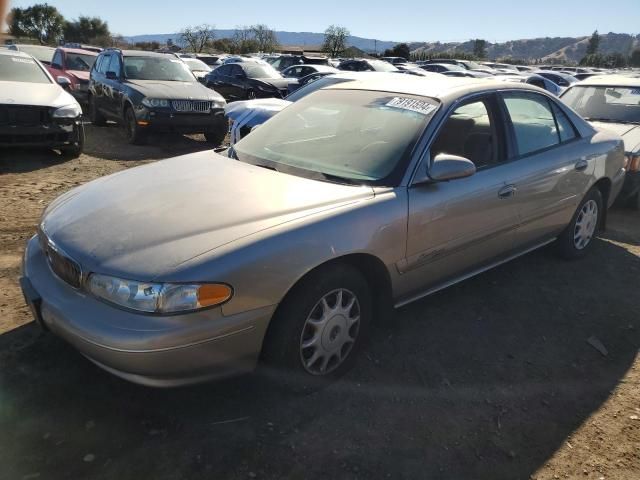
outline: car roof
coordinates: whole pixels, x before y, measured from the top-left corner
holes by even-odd
[[[581,86],[588,85],[598,86],[599,85],[629,87],[640,87],[640,76],[624,75],[617,74],[613,75],[600,75],[592,76],[576,84]]]
[[[540,92],[540,89],[525,83],[500,82],[490,79],[481,79],[465,77],[449,77],[435,73],[431,76],[427,77],[400,74],[391,72],[362,72],[360,77],[354,78],[353,82],[337,84],[326,88],[337,89],[366,90],[379,91],[436,98],[445,101],[452,97],[458,97],[462,95],[510,88]]]
[[[82,49],[83,48],[62,47],[58,47],[58,50],[60,50],[64,52],[80,54],[94,56],[98,56],[99,54],[100,53],[94,51]]]
[[[100,53],[120,52],[124,56],[148,57],[165,58],[174,55],[167,53],[163,53],[147,51],[139,50],[125,50],[111,49],[107,49]]]

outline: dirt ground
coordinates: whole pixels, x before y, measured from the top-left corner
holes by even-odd
[[[541,250],[401,309],[373,330],[371,341],[352,372],[325,389],[308,395],[287,395],[268,380],[256,374],[224,382],[171,390],[157,390],[132,385],[101,371],[65,343],[38,330],[24,304],[17,282],[23,248],[46,204],[66,190],[100,176],[162,158],[209,148],[202,138],[171,136],[153,139],[154,146],[129,147],[117,128],[89,128],[86,155],[68,162],[54,154],[22,150],[0,151],[0,479],[155,479],[338,478],[503,479],[640,479],[640,293],[640,214],[628,211],[612,211],[608,231],[602,234],[588,259],[570,263],[557,259],[550,249]],[[587,342],[593,336],[608,349],[605,356]]]

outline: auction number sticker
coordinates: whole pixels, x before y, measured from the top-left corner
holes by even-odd
[[[431,103],[420,100],[410,98],[400,97],[395,97],[385,105],[391,107],[398,108],[415,112],[425,115],[429,115],[435,111],[437,107]]]
[[[11,60],[15,62],[22,63],[34,64],[35,63],[33,60],[26,58],[11,57]]]

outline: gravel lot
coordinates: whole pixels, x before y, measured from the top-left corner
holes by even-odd
[[[557,259],[548,247],[397,311],[374,329],[368,346],[351,373],[324,390],[306,395],[287,395],[262,376],[254,375],[218,383],[172,390],[157,390],[131,385],[103,372],[61,341],[37,330],[24,304],[17,282],[22,251],[45,205],[66,190],[97,177],[159,159],[209,148],[201,137],[166,136],[152,140],[154,146],[130,147],[116,127],[88,128],[86,155],[69,162],[52,153],[18,150],[0,151],[0,479],[91,479],[402,478],[441,479],[640,479],[640,294],[640,213],[619,210],[611,212],[609,227],[586,260],[570,263]],[[609,351],[605,356],[586,341],[596,337]]]

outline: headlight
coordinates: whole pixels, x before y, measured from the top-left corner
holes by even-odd
[[[169,100],[165,99],[144,98],[142,101],[142,104],[148,107],[153,108],[165,108],[169,107]]]
[[[52,118],[76,118],[81,115],[82,111],[80,106],[77,104],[71,104],[58,108],[52,112]]]
[[[87,288],[93,295],[106,301],[122,307],[148,313],[167,314],[192,311],[221,304],[230,299],[233,293],[232,288],[224,284],[210,283],[205,284],[199,283],[189,284],[151,283],[133,281],[94,273],[89,276]]]

